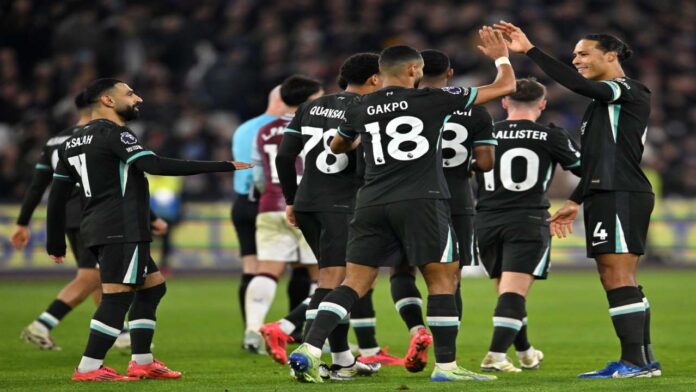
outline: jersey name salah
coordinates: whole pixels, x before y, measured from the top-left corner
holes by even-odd
[[[649,181],[640,168],[640,164],[644,147],[650,111],[650,90],[638,81],[626,77],[603,82],[612,87],[613,95],[611,102],[593,100],[586,110],[581,125],[582,176],[580,185],[584,196],[598,190],[645,192],[653,192]]]
[[[469,180],[470,165],[474,148],[483,145],[498,145],[493,135],[493,120],[484,106],[474,106],[465,111],[455,111],[444,126],[442,142],[443,166],[446,180],[451,195],[450,204],[450,210],[453,215],[461,214],[474,215],[474,201],[473,194]]]
[[[494,170],[476,174],[478,185],[477,226],[482,227],[513,222],[524,222],[546,224],[547,211],[550,205],[546,194],[557,164],[567,170],[578,172],[581,164],[581,154],[568,134],[564,129],[551,126],[546,126],[527,120],[502,121],[495,124],[494,136],[498,142],[496,149]]]
[[[286,204],[275,165],[276,156],[286,127],[291,120],[293,116],[283,116],[263,126],[259,131],[256,141],[257,152],[263,166],[264,180],[264,190],[259,199],[259,212],[281,211],[285,211]],[[296,169],[299,174],[302,170],[301,159],[299,157],[296,162]]]
[[[51,172],[55,170],[59,158],[59,147],[65,140],[76,132],[81,127],[78,126],[65,129],[47,141],[42,149],[39,161],[36,166],[40,170],[47,170]],[[79,187],[75,187],[66,205],[66,228],[79,228],[82,216],[82,201],[80,195],[81,191]]]
[[[83,214],[80,228],[86,247],[112,243],[142,242],[151,240],[148,183],[144,173],[131,165],[136,159],[155,154],[141,145],[136,135],[126,127],[120,126],[110,121],[101,119],[92,121],[79,129],[61,144],[58,163],[53,176],[60,180],[70,180],[79,182],[83,200]]]
[[[297,114],[287,127],[285,131],[285,137],[302,137],[304,164],[304,172],[295,197],[294,206],[295,211],[317,211],[352,212],[354,205],[356,191],[362,183],[356,172],[356,150],[340,154],[333,154],[330,149],[330,144],[345,116],[345,111],[352,100],[359,95],[352,93],[343,92],[336,94],[324,96],[300,106]]]
[[[477,88],[450,87],[442,89],[414,89],[398,87],[388,87],[359,98],[346,111],[346,120],[338,130],[342,137],[352,140],[359,136],[365,152],[365,182],[357,194],[356,207],[361,207],[414,199],[450,199],[450,194],[444,177],[441,144],[443,125],[455,111],[468,109],[476,99]]]

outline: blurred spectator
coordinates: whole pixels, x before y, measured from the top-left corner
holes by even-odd
[[[492,77],[495,68],[476,52],[477,28],[503,18],[519,24],[545,49],[569,62],[575,42],[587,32],[614,32],[632,46],[637,55],[626,66],[627,75],[644,81],[653,91],[652,116],[647,142],[659,157],[649,164],[661,178],[663,196],[696,196],[696,115],[696,2],[688,0],[651,1],[495,0],[480,2],[394,0],[281,1],[224,0],[131,2],[127,1],[70,1],[8,0],[0,3],[0,200],[17,200],[22,196],[40,145],[51,135],[73,123],[71,99],[93,78],[111,76],[126,80],[144,99],[141,120],[132,127],[140,133],[155,133],[166,139],[153,149],[166,148],[169,154],[189,159],[228,158],[226,148],[234,124],[212,123],[211,115],[236,123],[263,111],[267,92],[286,76],[297,71],[325,80],[328,92],[337,90],[334,81],[340,62],[356,51],[379,51],[385,46],[400,43],[441,49],[450,55],[461,84],[478,84]],[[541,120],[555,123],[575,133],[586,101],[549,82],[549,106]],[[186,180],[183,191],[187,198],[217,199],[232,195],[228,176],[198,176]],[[517,76],[541,75],[537,68],[522,56],[513,57]],[[502,115],[497,103],[487,105],[497,120]],[[568,193],[561,188],[556,196]]]

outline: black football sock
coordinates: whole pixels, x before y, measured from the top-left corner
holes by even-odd
[[[643,341],[644,347],[644,351],[647,362],[650,363],[655,362],[654,354],[652,349],[650,333],[650,322],[651,314],[650,305],[648,300],[643,291],[643,286],[638,286],[639,290],[640,290],[645,307],[644,337]]]
[[[498,297],[497,305],[494,312],[493,321],[494,329],[489,351],[496,353],[505,353],[515,340],[516,336],[523,326],[523,322],[525,311],[525,298],[517,293],[505,292]]]
[[[345,319],[354,304],[359,298],[357,293],[351,288],[347,286],[340,286],[329,293],[319,305],[316,317],[312,323],[311,328],[305,337],[304,342],[310,345],[320,349],[323,345],[329,335],[341,321]]]
[[[120,333],[127,313],[130,306],[133,301],[134,295],[133,291],[120,293],[103,294],[101,302],[94,315],[90,323],[90,334],[84,356],[92,359],[103,360],[109,350]]]
[[[610,308],[609,311],[616,333],[621,343],[621,360],[634,366],[641,367],[646,366],[646,360],[643,349],[644,343],[645,309],[645,305],[643,302],[643,297],[638,287],[629,286],[625,286],[607,291],[607,296]]]
[[[151,354],[151,345],[154,334],[156,323],[156,310],[161,300],[166,293],[166,283],[144,289],[136,292],[130,311],[128,315],[129,321],[128,325],[131,339],[131,351],[134,356],[141,354]],[[138,361],[139,364],[148,363],[152,361]]]
[[[525,315],[522,321],[523,323],[521,328],[518,332],[515,338],[514,344],[516,351],[520,352],[527,351],[531,346],[528,340],[527,331],[527,325],[528,321],[527,316],[525,311]]]
[[[68,304],[56,298],[49,306],[46,311],[41,314],[38,318],[37,321],[45,326],[49,330],[55,327],[72,309]]]
[[[242,316],[244,323],[246,322],[246,310],[245,305],[246,291],[249,283],[255,275],[248,273],[243,273],[240,284],[238,294]]]
[[[372,298],[373,291],[371,288],[367,293],[354,304],[350,316],[350,323],[354,330],[361,353],[364,351],[371,355],[362,354],[368,356],[375,355],[379,350],[379,345],[376,339],[376,333],[375,329],[376,321]]]
[[[415,282],[415,277],[409,273],[396,273],[390,277],[391,293],[396,308],[410,332],[416,327],[425,326],[422,311],[422,298]]]
[[[311,298],[305,314],[305,323],[303,335],[303,342],[308,333],[317,314],[319,305],[324,299],[333,289],[321,288],[317,288]]]
[[[450,294],[444,294],[440,295],[428,295],[427,314],[428,325],[433,335],[435,359],[437,364],[448,364],[456,361],[456,339],[458,331],[459,323],[454,295]]]
[[[280,320],[281,328],[284,332],[294,337],[298,337],[301,339],[302,332],[302,328],[306,317],[306,312],[311,301],[311,297],[308,297],[301,303],[290,312],[282,319]],[[291,328],[292,332],[288,332]]]
[[[463,309],[463,304],[461,294],[461,285],[460,281],[457,285],[455,293],[455,301],[457,308],[458,315],[458,319],[461,321]]]
[[[307,268],[293,268],[291,276],[288,285],[287,290],[289,301],[289,307],[290,311],[301,304],[310,294],[312,282],[309,276]]]

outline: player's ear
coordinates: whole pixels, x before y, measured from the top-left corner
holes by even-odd
[[[538,105],[539,110],[542,111],[546,109],[547,101],[546,99],[541,99]]]
[[[106,94],[102,95],[101,95],[99,99],[102,104],[107,107],[109,107],[111,108],[115,106],[115,102],[111,96]]]
[[[605,53],[604,57],[607,62],[615,62],[618,58],[617,52],[613,51],[608,51],[610,52]]]
[[[508,104],[508,99],[507,97],[503,97],[501,100],[501,105],[503,108],[503,109],[507,110],[509,105]]]
[[[446,78],[448,79],[448,80],[452,78],[454,74],[454,72],[453,68],[449,68],[447,72]]]
[[[378,74],[373,74],[369,79],[369,84],[373,86],[380,86],[381,84]]]

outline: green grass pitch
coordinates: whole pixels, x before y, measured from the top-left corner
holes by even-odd
[[[617,358],[618,346],[608,314],[606,301],[595,273],[589,272],[554,272],[548,282],[540,282],[532,290],[528,305],[530,339],[535,346],[545,352],[546,358],[541,369],[514,375],[501,374],[498,381],[486,383],[430,383],[428,379],[433,363],[432,350],[428,368],[423,373],[411,374],[400,368],[383,368],[378,375],[343,383],[332,382],[319,385],[298,384],[289,378],[288,368],[276,364],[267,357],[248,354],[240,349],[242,330],[236,296],[238,279],[221,277],[208,279],[175,277],[170,280],[168,293],[160,307],[155,342],[155,355],[173,368],[184,372],[184,377],[177,381],[142,381],[125,384],[72,383],[69,379],[86,343],[89,320],[94,310],[93,303],[87,302],[74,311],[54,331],[54,337],[64,350],[59,352],[43,352],[18,339],[19,331],[45,308],[63,284],[63,280],[31,281],[2,281],[0,285],[0,391],[114,391],[118,390],[169,391],[338,391],[443,391],[447,390],[496,391],[606,391],[621,390],[644,391],[696,391],[696,303],[693,296],[696,271],[643,271],[640,276],[653,308],[653,341],[656,354],[663,365],[664,376],[660,378],[625,380],[577,380],[576,374],[601,367],[608,361]],[[460,364],[475,370],[486,352],[491,332],[491,317],[495,299],[490,282],[485,279],[465,279],[463,283],[464,315],[458,338],[458,359]],[[378,322],[378,340],[392,352],[401,355],[405,353],[408,334],[393,306],[388,290],[388,280],[382,276],[374,296]],[[269,321],[282,316],[287,308],[284,285],[277,291],[277,300],[269,315]],[[107,365],[124,372],[130,357],[112,349],[106,360]]]

